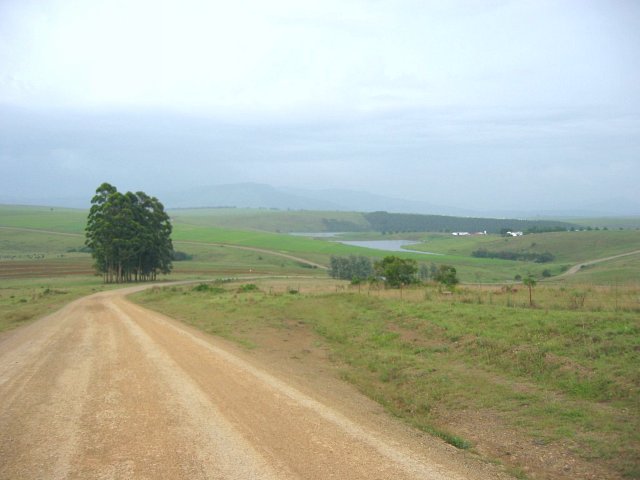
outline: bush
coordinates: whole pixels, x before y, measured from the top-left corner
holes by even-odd
[[[459,283],[459,279],[457,277],[457,271],[454,266],[446,265],[440,265],[437,273],[434,279],[438,282],[450,288],[454,286]]]
[[[217,294],[226,292],[227,291],[223,288],[218,286],[214,286],[210,284],[205,283],[201,283],[192,289],[192,291],[199,292],[204,292],[213,293]]]
[[[67,249],[66,252],[69,253],[73,253],[77,252],[82,253],[92,253],[93,251],[92,249],[86,246],[81,246],[83,247],[72,247]]]
[[[241,293],[245,293],[250,292],[259,291],[258,285],[254,284],[243,284],[238,288],[238,292]]]
[[[555,259],[554,255],[549,252],[540,253],[528,252],[498,251],[489,251],[483,248],[484,249],[479,249],[472,252],[472,256],[479,258],[495,258],[507,260],[532,261],[536,263],[546,263],[554,260]]]
[[[174,251],[173,254],[173,260],[176,261],[188,261],[193,259],[193,256],[184,252],[180,251]]]

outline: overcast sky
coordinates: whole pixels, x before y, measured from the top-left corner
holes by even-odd
[[[151,194],[200,186],[247,181],[307,188],[345,188],[478,210],[504,207],[531,211],[594,205],[613,200],[640,207],[640,2],[633,0],[355,1],[163,0],[0,0],[0,199],[88,197],[103,180],[125,190],[144,190]]]

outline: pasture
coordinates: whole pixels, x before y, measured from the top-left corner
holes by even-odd
[[[181,274],[222,274],[221,265],[229,272],[259,269],[267,273],[299,273],[304,265],[284,259],[283,253],[322,265],[328,265],[330,256],[365,255],[375,259],[383,258],[388,252],[343,245],[328,239],[303,238],[274,232],[276,222],[288,227],[282,231],[302,231],[322,226],[324,220],[357,223],[362,214],[345,212],[286,212],[263,210],[226,209],[194,209],[171,212],[174,225],[173,239],[176,249],[194,255],[192,262],[176,262],[175,272]],[[405,252],[395,254],[424,263],[450,264],[457,268],[460,280],[469,283],[506,283],[529,275],[550,281],[575,264],[628,252],[640,250],[640,230],[593,230],[591,231],[543,233],[508,239],[495,235],[460,237],[439,233],[413,233],[386,235],[371,232],[347,234],[346,239],[379,239],[400,238],[416,240],[422,243],[411,248],[441,254],[436,256]],[[87,212],[78,210],[37,207],[0,206],[0,262],[7,259],[7,255],[28,255],[44,253],[49,258],[63,255],[72,264],[70,249],[80,249],[83,244],[82,235]],[[591,266],[580,271],[578,275],[560,278],[562,282],[621,284],[638,283],[637,255]],[[491,251],[550,253],[555,257],[552,262],[544,263],[472,257],[472,252],[481,248]],[[240,250],[222,255],[220,245],[249,247],[263,252],[250,258]],[[57,236],[43,237],[43,231],[59,233]],[[281,255],[278,259],[264,251],[270,251]]]
[[[276,233],[307,232],[322,232],[331,227],[344,227],[340,231],[348,231],[354,227],[367,228],[367,223],[362,214],[354,212],[291,211],[284,211],[264,209],[215,208],[203,208],[199,209],[174,209],[169,211],[174,225],[188,225],[223,228],[233,230],[255,230]]]
[[[0,227],[7,227],[22,228],[44,230],[67,233],[83,234],[84,232],[88,210],[53,207],[19,206],[11,205],[0,205]]]

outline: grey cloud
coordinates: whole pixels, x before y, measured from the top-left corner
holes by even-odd
[[[442,204],[445,197],[450,205],[461,207],[471,204],[490,209],[507,202],[514,209],[534,204],[547,209],[557,205],[600,201],[620,193],[635,201],[639,200],[634,178],[640,178],[640,166],[636,160],[640,145],[636,116],[594,115],[592,111],[513,112],[488,112],[453,109],[415,110],[310,119],[289,122],[231,121],[158,111],[94,113],[38,112],[4,108],[0,117],[0,127],[5,134],[0,141],[0,157],[4,174],[0,183],[5,194],[19,195],[29,190],[60,197],[60,191],[88,194],[102,181],[112,179],[126,188],[164,191],[192,186],[248,181],[256,181],[284,186],[372,190],[389,195]],[[614,116],[630,133],[622,135],[592,126],[610,121]]]

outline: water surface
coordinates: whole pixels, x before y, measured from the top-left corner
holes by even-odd
[[[421,242],[406,240],[371,240],[369,241],[340,241],[338,242],[347,245],[373,249],[394,252],[415,253],[431,255],[442,255],[442,254],[430,252],[413,250],[405,247],[420,244]]]

